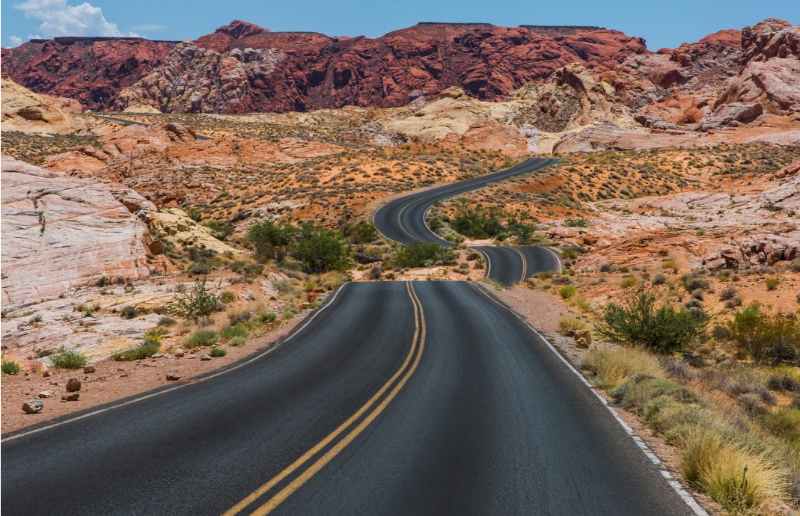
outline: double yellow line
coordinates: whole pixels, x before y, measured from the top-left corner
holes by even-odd
[[[268,493],[278,484],[294,473],[300,471],[297,476],[263,503],[252,511],[252,515],[266,515],[273,511],[341,452],[365,430],[386,408],[402,389],[417,369],[425,347],[426,331],[426,324],[421,303],[411,283],[406,283],[406,290],[411,301],[414,313],[415,329],[410,348],[403,363],[386,383],[349,418],[292,463],[224,513],[224,516],[237,515]],[[317,459],[312,461],[315,455],[335,441],[334,445]],[[360,419],[358,425],[352,425]]]

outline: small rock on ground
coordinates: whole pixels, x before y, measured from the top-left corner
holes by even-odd
[[[44,405],[42,401],[38,400],[30,400],[22,404],[22,409],[25,413],[29,414],[33,414],[40,413],[42,410]]]
[[[82,387],[81,381],[76,378],[70,378],[66,384],[66,388],[67,392],[77,392],[81,390],[81,385]]]

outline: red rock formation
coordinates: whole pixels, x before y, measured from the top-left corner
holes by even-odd
[[[286,55],[269,75],[247,76],[248,88],[242,88],[242,77],[235,76],[236,84],[218,84],[215,88],[242,92],[243,98],[226,98],[227,111],[238,112],[245,108],[260,111],[290,111],[342,106],[351,104],[365,106],[399,106],[422,94],[434,94],[454,85],[463,87],[468,94],[484,99],[493,99],[504,96],[529,81],[545,77],[568,63],[579,62],[591,69],[612,68],[631,54],[647,52],[643,40],[616,31],[589,27],[565,28],[522,27],[510,28],[481,24],[452,24],[424,23],[377,38],[333,38],[317,33],[271,32],[246,22],[236,21],[194,42],[199,48],[220,53],[222,61],[235,49],[274,50]],[[120,90],[156,70],[174,44],[118,39],[109,41],[73,42],[68,45],[54,41],[28,43],[17,49],[4,50],[3,71],[32,89],[77,98],[87,107],[106,108],[113,105]],[[161,92],[153,89],[153,81],[172,89],[174,81],[150,79],[149,85],[139,85],[120,103],[133,102],[138,93],[143,103],[160,104]],[[196,76],[199,96],[209,94],[198,85],[208,81]],[[216,109],[221,102],[199,102]],[[185,102],[173,109],[186,110]]]
[[[57,38],[53,40],[33,40],[13,49],[2,49],[2,73],[17,82],[37,92],[77,99],[85,107],[91,109],[102,109],[108,106],[120,89],[132,84],[156,67],[174,46],[175,42],[153,41],[137,38]]]

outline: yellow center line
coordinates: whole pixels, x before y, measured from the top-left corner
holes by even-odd
[[[356,420],[369,410],[376,400],[380,398],[408,365],[419,346],[420,350],[411,368],[385,399],[357,426],[333,447],[290,483],[251,514],[266,514],[272,511],[336,456],[366,428],[386,407],[402,388],[417,368],[424,348],[426,328],[421,305],[411,284],[407,283],[406,288],[414,310],[415,330],[411,346],[402,365],[384,385],[355,413],[327,436],[263,485],[225,512],[223,516],[232,516],[238,514],[303,465],[344,431]]]

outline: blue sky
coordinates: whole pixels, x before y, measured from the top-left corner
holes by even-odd
[[[138,35],[154,39],[192,39],[210,32],[233,19],[243,19],[273,30],[306,30],[323,32],[332,35],[360,35],[375,36],[422,21],[478,21],[504,25],[535,24],[576,24],[599,25],[617,29],[646,39],[650,48],[673,47],[724,28],[739,28],[769,17],[780,17],[800,24],[800,0],[659,0],[585,1],[581,0],[540,2],[519,0],[419,0],[387,1],[339,0],[260,1],[256,0],[194,1],[159,0],[2,0],[2,46],[13,46],[32,37],[49,37],[61,35]]]

